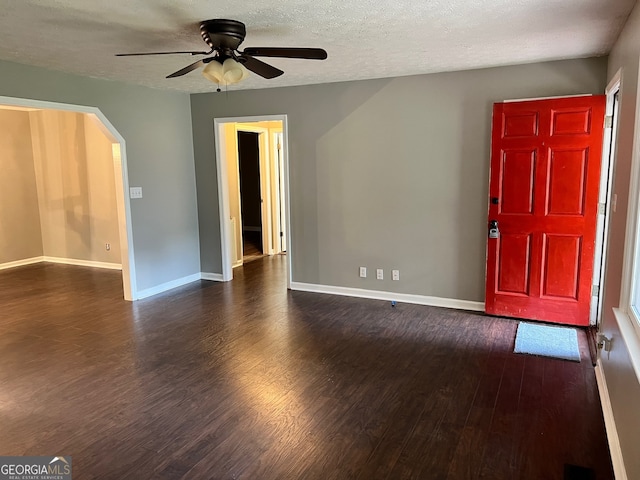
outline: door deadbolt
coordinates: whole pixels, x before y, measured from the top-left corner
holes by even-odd
[[[499,238],[499,234],[498,221],[496,220],[491,220],[489,223],[489,230],[488,237],[491,239],[495,239]]]

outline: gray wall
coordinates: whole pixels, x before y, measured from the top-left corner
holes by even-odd
[[[603,312],[602,332],[613,339],[612,352],[601,356],[604,371],[628,478],[633,479],[640,478],[640,457],[637,452],[640,441],[640,382],[631,362],[630,355],[619,326],[611,308],[620,306],[621,283],[623,276],[623,261],[629,194],[629,187],[635,130],[637,121],[636,112],[639,103],[638,92],[638,75],[640,52],[640,6],[636,5],[622,33],[610,55],[608,78],[612,78],[621,67],[622,77],[620,95],[620,111],[617,149],[614,166],[613,193],[617,194],[617,208],[610,218],[609,242],[605,282],[605,296]]]
[[[337,286],[365,288],[475,301],[484,300],[487,199],[492,102],[507,99],[603,92],[606,79],[607,58],[595,58],[410,77],[214,94],[199,94],[191,96],[197,181],[202,271],[221,273],[221,260],[213,124],[213,119],[221,117],[280,114],[288,114],[294,281]],[[358,278],[359,265],[385,269],[386,279],[379,282],[371,272],[366,280]],[[400,282],[390,280],[391,268],[400,270]]]
[[[43,250],[36,183],[35,178],[30,126],[29,113],[24,111],[0,110],[0,264],[42,256]]]
[[[0,95],[98,107],[125,139],[130,186],[143,186],[144,199],[131,201],[134,244],[138,290],[145,289],[199,272],[199,245],[189,95],[161,91],[114,82],[87,78],[6,62],[0,62]]]

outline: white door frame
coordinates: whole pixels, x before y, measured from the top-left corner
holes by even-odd
[[[282,144],[282,131],[275,131],[271,130],[270,147],[272,163],[271,168],[272,175],[271,182],[271,186],[274,202],[272,206],[272,215],[275,220],[274,224],[276,227],[273,232],[273,237],[274,253],[279,254],[286,251],[284,247],[285,242],[286,222],[284,218],[284,194],[283,177],[280,173],[283,169],[281,156]]]
[[[0,104],[12,106],[39,109],[59,110],[87,114],[97,120],[96,124],[100,127],[102,131],[112,143],[119,146],[119,148],[113,148],[113,164],[116,182],[117,210],[119,228],[124,299],[130,301],[137,299],[137,287],[135,267],[130,201],[128,193],[129,189],[127,161],[125,140],[102,112],[98,108],[86,106],[20,98],[0,96]]]
[[[596,238],[593,280],[591,284],[599,289],[597,295],[592,295],[592,299],[590,311],[590,326],[599,326],[601,320],[604,296],[604,281],[608,240],[608,234],[611,210],[611,200],[616,141],[618,115],[614,117],[615,95],[620,91],[621,79],[621,69],[614,76],[606,88],[605,92],[606,98],[606,109],[605,113],[606,117],[614,116],[612,125],[604,130],[602,157],[601,166],[601,174],[598,200],[599,204]],[[600,212],[600,205],[604,205],[604,211]]]
[[[224,124],[233,123],[254,123],[268,121],[281,121],[283,129],[283,149],[282,149],[284,168],[285,201],[287,244],[289,248],[286,256],[287,270],[287,288],[290,289],[292,274],[291,223],[289,195],[289,170],[288,147],[288,132],[287,115],[272,115],[218,118],[214,118],[214,131],[218,192],[220,233],[222,264],[222,281],[229,281],[233,279],[232,256],[233,241],[230,222],[229,189],[227,183],[227,169],[225,139],[223,128]]]

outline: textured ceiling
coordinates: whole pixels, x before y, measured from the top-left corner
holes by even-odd
[[[205,46],[199,34],[198,24],[202,19],[229,18],[245,22],[248,32],[243,46],[290,46],[321,47],[328,51],[329,59],[325,61],[279,59],[264,59],[286,72],[274,81],[254,76],[232,89],[272,87],[398,76],[608,54],[636,0],[264,0],[260,1],[208,0],[0,0],[0,59],[39,66],[87,76],[117,80],[156,88],[195,92],[213,91],[217,87],[207,81],[196,71],[180,78],[164,79],[166,75],[194,61],[194,57],[186,55],[147,57],[115,57],[114,53],[172,50],[201,50]]]

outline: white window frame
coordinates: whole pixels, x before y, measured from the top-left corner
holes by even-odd
[[[640,101],[636,107],[630,181],[625,240],[623,271],[620,305],[632,319],[636,332],[640,337],[640,217],[640,156],[638,150],[640,146]]]
[[[613,309],[620,331],[621,339],[626,345],[636,376],[640,382],[640,150],[640,101],[637,101],[636,107],[631,167],[624,250],[619,307]],[[607,92],[618,83],[620,84],[620,112],[626,98],[640,98],[636,95],[624,95],[624,78],[622,70],[619,70],[614,77],[607,88]],[[617,145],[615,145],[616,155],[618,154]],[[633,294],[638,289],[638,295]],[[640,83],[636,88],[640,90]],[[618,121],[623,116],[619,115]]]

